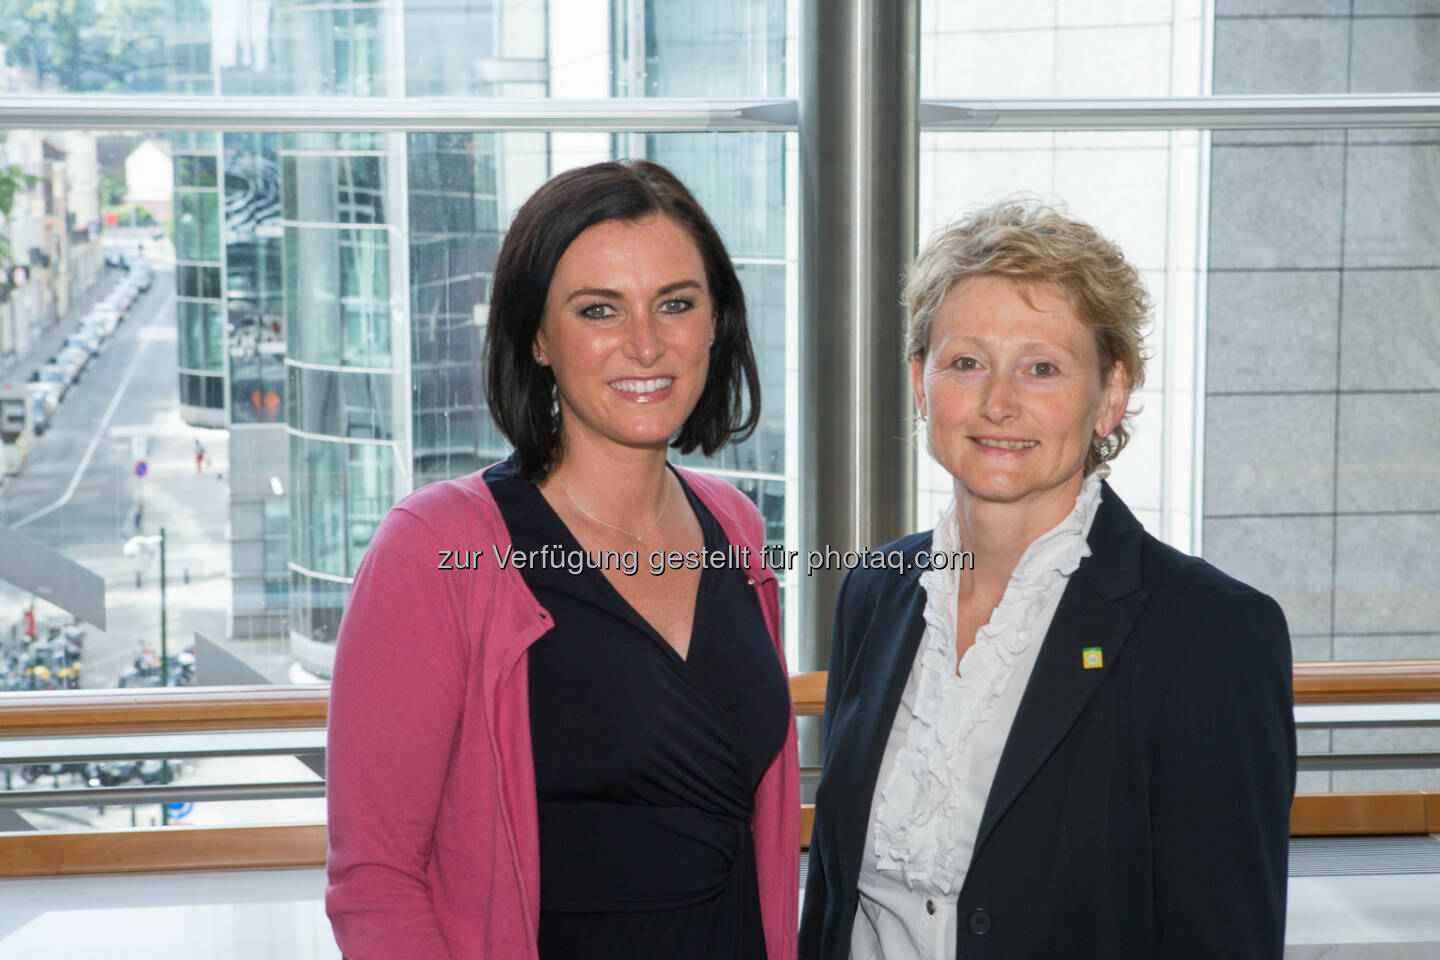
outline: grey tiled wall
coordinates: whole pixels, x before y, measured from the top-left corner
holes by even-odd
[[[1203,552],[1211,562],[1273,595],[1286,611],[1296,659],[1440,657],[1440,130],[1220,132],[1212,137],[1212,159],[1206,371]],[[1440,91],[1440,0],[1219,0],[1216,6],[1214,92],[1218,94]],[[1301,750],[1440,750],[1440,731],[1320,731],[1304,736]],[[1301,790],[1440,787],[1440,771],[1303,775]]]

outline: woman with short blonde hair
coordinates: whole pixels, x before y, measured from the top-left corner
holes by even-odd
[[[806,960],[941,958],[1280,957],[1283,950],[1289,811],[1296,769],[1288,633],[1274,600],[1148,535],[1103,479],[1129,437],[1129,398],[1144,378],[1142,332],[1149,301],[1137,272],[1115,245],[1090,226],[1035,202],[1009,201],[976,212],[935,235],[907,274],[908,356],[914,399],[931,454],[952,477],[954,500],[934,528],[880,548],[907,556],[905,570],[854,570],[842,583],[832,641],[825,714],[824,768],[818,789],[799,953]],[[972,570],[928,568],[926,557],[963,550],[974,557]]]

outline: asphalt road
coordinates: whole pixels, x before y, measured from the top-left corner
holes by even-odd
[[[49,430],[38,438],[20,474],[7,478],[0,490],[0,521],[99,573],[106,581],[107,630],[87,624],[82,679],[86,688],[114,687],[143,644],[158,651],[160,626],[159,570],[153,552],[128,557],[122,550],[130,537],[166,529],[169,650],[176,653],[197,632],[220,642],[226,637],[229,605],[228,486],[228,433],[186,425],[179,416],[174,271],[157,266],[151,291],[142,296],[56,412]],[[186,781],[266,782],[312,778],[315,774],[293,757],[257,757],[189,760],[182,775]],[[323,799],[198,804],[184,822],[194,824],[314,821],[324,819]],[[159,806],[33,809],[23,812],[24,821],[39,829],[112,828],[157,822]],[[103,279],[64,323],[46,333],[27,363],[7,372],[22,381],[78,323],[79,317],[119,279]],[[291,658],[270,644],[229,644],[233,652],[284,679]],[[31,596],[0,582],[0,644],[5,643]],[[36,607],[38,624],[70,622],[69,615],[41,601]],[[14,789],[49,790],[52,778],[42,777],[29,787],[13,776]],[[208,459],[204,471],[195,469],[195,441],[202,443]],[[148,469],[143,480],[134,474],[140,447]],[[135,505],[144,500],[139,531],[135,526]],[[60,786],[75,786],[67,775]]]
[[[226,523],[228,504],[226,431],[190,427],[179,418],[174,270],[156,269],[152,289],[136,300],[130,313],[57,410],[49,430],[37,440],[19,475],[10,477],[0,491],[0,521],[98,572],[106,581],[107,630],[86,626],[83,687],[113,687],[144,644],[158,650],[160,630],[159,569],[152,551],[126,557],[123,545],[138,532],[133,524],[136,502],[144,502],[140,533],[153,534],[166,527],[168,636],[171,654],[187,644],[195,631],[217,639],[225,637],[229,595]],[[7,585],[0,589],[0,634],[7,636],[30,597]],[[39,623],[67,621],[69,616],[43,602],[36,606]],[[78,310],[41,342],[56,339],[73,329],[84,310]],[[206,471],[196,473],[195,440],[200,439],[210,460]],[[142,448],[148,470],[143,480],[135,476],[136,459]],[[101,281],[91,300],[104,294],[114,279]],[[45,351],[31,354],[32,366],[49,354]]]

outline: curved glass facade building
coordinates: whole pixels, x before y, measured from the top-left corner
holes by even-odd
[[[286,345],[284,358],[289,478],[289,635],[292,651],[307,669],[327,675],[351,577],[382,516],[406,484],[405,440],[393,399],[405,373],[405,351],[395,351],[396,333],[406,330],[406,312],[399,296],[406,268],[403,239],[403,134],[292,133],[280,135],[279,153]],[[278,87],[280,94],[361,96],[385,94],[387,55],[384,26],[393,13],[374,3],[312,4],[279,1],[275,7]]]
[[[177,325],[180,412],[183,419],[194,426],[226,427],[226,319],[224,315],[223,188],[218,132],[174,133],[170,138],[174,170],[174,242],[176,261]],[[216,92],[212,59],[210,4],[201,0],[174,0],[169,12],[167,89],[180,94],[212,94]]]
[[[181,412],[186,422],[200,426],[225,427],[226,320],[224,316],[222,230],[222,188],[214,134],[197,134],[171,138],[175,171],[175,231],[179,384]]]

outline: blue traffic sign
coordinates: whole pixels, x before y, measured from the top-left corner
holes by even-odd
[[[194,810],[194,802],[184,802],[168,803],[165,805],[167,813],[172,819],[180,819],[186,816]]]
[[[146,474],[148,469],[147,462],[142,460],[136,462],[134,469],[134,472],[137,477],[144,477]]]

